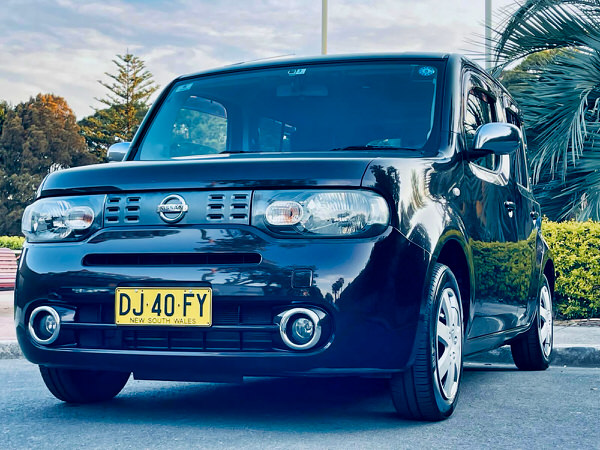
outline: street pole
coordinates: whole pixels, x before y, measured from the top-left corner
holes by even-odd
[[[489,71],[491,67],[491,60],[492,58],[491,53],[492,39],[491,35],[492,29],[492,0],[485,0],[485,68]]]
[[[327,0],[322,0],[322,31],[321,50],[321,54],[326,56],[327,52]]]

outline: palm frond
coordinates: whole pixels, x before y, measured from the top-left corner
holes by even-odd
[[[585,45],[585,37],[591,34],[600,34],[600,0],[527,0],[514,12],[507,11],[504,19],[499,26],[494,41],[494,48],[495,72],[497,73],[508,64],[530,54],[543,50]]]
[[[586,40],[588,46],[581,49],[568,49],[554,57],[546,66],[544,71],[535,77],[525,78],[519,83],[515,95],[525,111],[528,123],[534,130],[536,135],[535,142],[536,151],[533,159],[534,179],[539,180],[541,172],[547,169],[552,173],[557,172],[560,164],[563,180],[566,174],[569,157],[572,165],[577,166],[577,159],[582,156],[588,132],[587,128],[600,94],[600,35],[598,38],[588,36]]]
[[[594,130],[590,130],[583,154],[576,167],[571,168],[570,173],[570,182],[562,188],[560,193],[557,197],[564,201],[565,205],[570,205],[564,208],[559,218],[573,217],[579,220],[585,220],[589,219],[600,220],[600,123],[596,123],[590,126]]]
[[[533,154],[533,163],[536,195],[548,212],[557,219],[572,218],[583,220],[590,218],[600,220],[600,0],[523,0],[513,12],[507,11],[505,18],[496,32],[494,58],[497,64],[494,73],[498,74],[509,64],[529,55],[545,50],[560,49],[543,57],[535,57],[533,65],[522,64],[511,78],[511,91],[522,106],[531,139],[530,150]],[[554,179],[559,172],[561,179]]]

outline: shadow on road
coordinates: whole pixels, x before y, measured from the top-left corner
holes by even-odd
[[[176,424],[180,426],[194,426],[200,423],[205,427],[221,427],[225,426],[288,431],[292,428],[308,431],[362,431],[374,429],[396,429],[406,427],[436,426],[437,424],[402,421],[395,416],[394,409],[388,390],[388,381],[384,379],[338,378],[253,378],[240,385],[205,383],[180,383],[137,381],[131,380],[123,392],[114,401],[92,405],[71,405],[57,403],[44,409],[47,416],[59,415],[77,421],[111,424],[116,423],[145,424]],[[462,392],[484,382],[497,371],[514,371],[510,366],[470,365],[464,368]]]

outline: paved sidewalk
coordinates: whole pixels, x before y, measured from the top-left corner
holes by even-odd
[[[0,341],[8,341],[16,339],[13,315],[13,291],[0,291]]]
[[[582,366],[600,367],[600,320],[595,319],[587,322],[576,321],[558,322],[554,327],[554,356],[553,365]],[[13,291],[0,291],[0,359],[19,357],[20,353],[16,340],[13,316]],[[503,347],[492,351],[475,355],[467,358],[472,361],[496,363],[513,363],[509,347]]]

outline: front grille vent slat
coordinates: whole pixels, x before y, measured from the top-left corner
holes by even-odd
[[[261,261],[261,255],[257,253],[241,253],[122,253],[100,254],[89,254],[84,257],[83,262],[84,266],[165,266],[178,265],[185,266],[224,265],[259,264]]]
[[[123,224],[135,224],[139,223],[140,217],[140,202],[141,198],[137,196],[131,197],[109,196],[106,203],[105,210],[105,224],[113,226]]]
[[[194,191],[184,192],[149,192],[136,194],[120,195],[108,194],[104,209],[104,226],[173,226],[234,223],[248,225],[250,221],[250,213],[251,191],[222,191],[218,192]],[[181,196],[189,207],[181,219],[174,223],[166,223],[157,212],[158,206],[169,196],[175,194]]]

